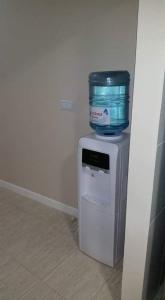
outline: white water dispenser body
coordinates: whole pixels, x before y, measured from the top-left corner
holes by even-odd
[[[129,151],[129,135],[125,133],[120,137],[111,140],[101,139],[94,134],[94,133],[80,139],[78,153],[78,181],[79,215],[79,246],[82,251],[94,258],[112,267],[122,258],[124,250],[125,222],[127,191],[128,165]]]

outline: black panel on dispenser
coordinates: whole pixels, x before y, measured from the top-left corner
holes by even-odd
[[[110,167],[109,160],[110,162],[109,155],[107,154],[91,150],[86,149],[82,149],[82,162],[83,164],[98,168],[106,170],[109,170],[110,168]]]

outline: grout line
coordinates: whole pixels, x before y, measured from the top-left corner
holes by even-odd
[[[54,288],[50,287],[44,280],[45,279],[41,279],[37,274],[32,271],[25,265],[17,260],[18,259],[13,256],[10,257],[21,266],[36,279],[37,282],[38,280],[38,283],[41,283],[47,286],[47,288],[48,288],[54,292],[56,292],[59,296],[63,298],[63,300],[66,300],[63,295],[60,294],[59,291]],[[59,263],[54,269],[56,269],[56,267],[60,265]],[[18,299],[18,300],[22,298],[25,295],[21,296],[22,297]],[[37,283],[33,286],[35,287]]]
[[[24,263],[20,262],[14,254],[10,253],[9,252],[9,257],[8,261],[6,261],[4,265],[6,265],[8,264],[10,260],[15,262],[29,273],[36,279],[36,283],[32,286],[32,288],[29,288],[29,290],[22,294],[18,299],[19,300],[20,300],[26,295],[31,292],[31,291],[38,283],[45,284],[49,290],[50,289],[53,293],[55,293],[64,300],[67,300],[64,296],[59,293],[59,291],[54,288],[54,289],[50,286],[49,286],[44,278],[43,279],[39,277],[36,273],[29,269]],[[40,221],[43,219],[38,216],[39,215],[35,215],[32,213],[23,209],[24,208],[16,205],[14,199],[12,203],[13,208],[15,208],[19,211],[23,212],[29,216],[30,216]],[[52,269],[46,277],[48,277],[53,270],[54,270],[58,267],[65,262],[65,261],[70,255],[69,253],[69,256],[67,256]],[[66,214],[61,211],[58,211],[62,214],[64,214],[69,217],[70,216]],[[9,190],[5,188],[4,188],[7,192]],[[15,192],[13,192],[16,194],[19,194]],[[41,204],[42,206],[42,203],[38,203]]]
[[[102,289],[108,280],[109,279],[105,279],[105,280],[100,287],[101,288],[97,288],[99,289],[91,295],[91,300],[93,299],[94,300],[94,297],[96,297],[100,291],[101,289],[102,291]]]
[[[36,272],[32,270],[29,269],[29,266],[25,265],[23,264],[27,262],[24,260],[23,259],[21,263],[19,260],[19,256],[15,250],[13,253],[9,254],[12,260],[13,260],[18,263],[17,264],[21,266],[26,270],[36,279],[36,283],[32,286],[32,289],[36,287],[37,283],[37,282],[41,284],[45,284],[47,288],[49,288],[51,292],[58,293],[56,294],[64,300],[66,300],[68,299],[67,295],[63,296],[58,290],[58,288],[56,291],[56,285],[55,288],[49,285],[50,284],[46,281],[51,275],[51,273],[57,269],[60,265],[64,264],[67,259],[69,259],[70,256],[74,254],[74,251],[75,249],[73,245],[73,249],[71,248],[72,249],[70,253],[70,250],[68,255],[68,252],[61,261],[60,263],[58,260],[57,264],[53,267],[51,271],[49,269],[48,274],[49,275],[46,275],[42,278],[38,277],[40,276],[40,273],[36,274]],[[106,279],[104,278],[103,277],[103,281],[100,287],[97,289],[97,286],[94,292],[89,294],[91,300],[95,297],[100,290],[106,283],[107,282],[111,280],[111,275],[110,273],[110,277]],[[18,298],[20,300],[27,294],[31,292],[31,288],[29,288],[29,289],[22,297]],[[29,213],[30,212],[25,211],[25,212],[29,217],[29,214],[32,215],[33,218],[35,218],[34,214]],[[116,270],[114,270],[114,275],[116,272]],[[20,238],[21,240],[22,236],[22,234]],[[15,202],[13,199],[13,203]],[[22,253],[23,251],[19,252]],[[102,266],[101,263],[100,266]]]

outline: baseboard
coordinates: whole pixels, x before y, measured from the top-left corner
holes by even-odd
[[[15,192],[21,195],[29,198],[35,201],[39,202],[43,204],[70,215],[76,217],[78,216],[78,210],[75,208],[62,203],[57,201],[53,199],[42,195],[31,191],[31,190],[26,189],[11,183],[6,181],[0,180],[0,187],[2,187]]]

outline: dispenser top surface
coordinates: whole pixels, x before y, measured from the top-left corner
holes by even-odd
[[[115,144],[116,145],[122,144],[126,142],[130,139],[130,134],[128,133],[123,133],[119,136],[117,137],[119,138],[113,137],[115,138],[110,137],[112,138],[105,138],[107,137],[97,135],[95,132],[93,132],[88,135],[81,138],[80,137],[80,141],[83,140],[88,139],[86,140],[91,140],[103,143]]]

